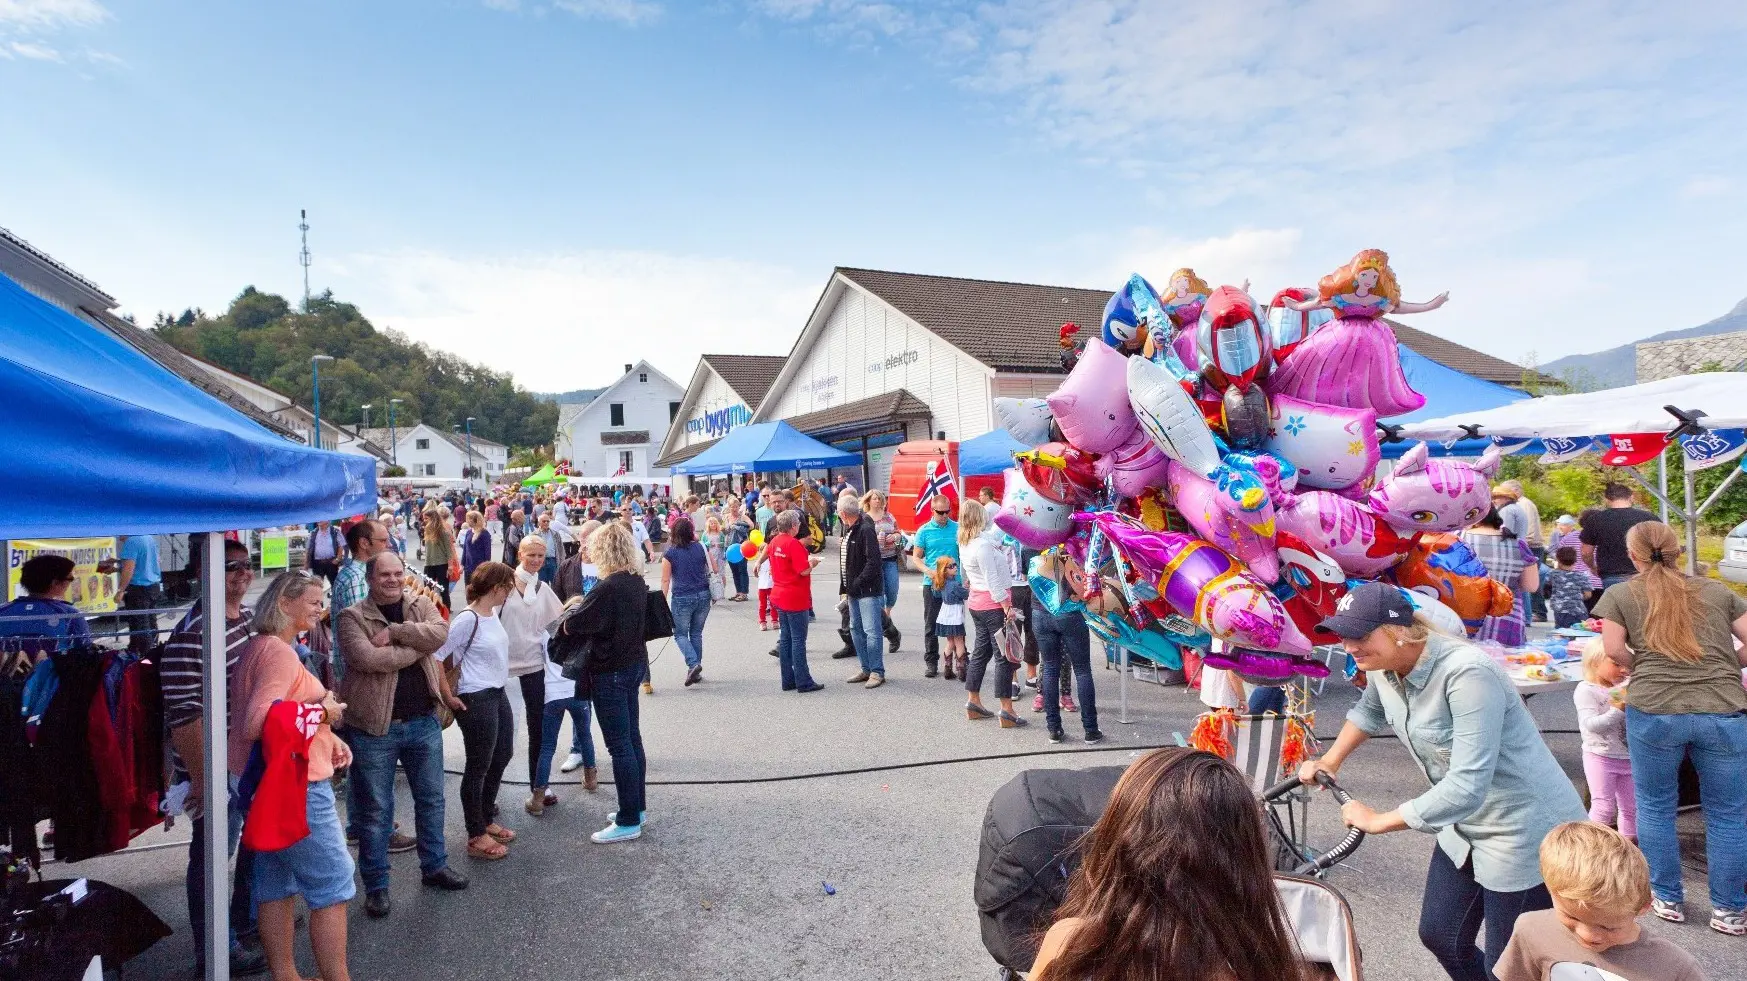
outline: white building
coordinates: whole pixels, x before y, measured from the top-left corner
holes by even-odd
[[[213,377],[286,428],[299,435],[307,445],[313,425],[313,412],[308,408],[298,404],[290,397],[250,379],[188,354],[188,359],[198,365]],[[392,456],[385,441],[377,441],[361,435],[362,431],[335,423],[331,418],[324,418],[322,424],[322,448],[376,458],[382,464],[387,464]]]
[[[564,405],[554,441],[555,458],[570,460],[573,477],[610,476],[620,473],[635,475],[665,476],[668,470],[655,465],[657,456],[668,437],[670,427],[679,414],[685,390],[645,361],[626,365],[624,374],[586,405]]]
[[[488,484],[500,478],[508,463],[508,447],[475,434],[471,437],[472,457],[468,456],[469,440],[465,433],[459,433],[420,423],[395,428],[375,427],[360,431],[373,443],[393,447],[389,457],[406,471],[409,478],[430,477],[462,480],[464,469],[470,466],[478,471],[477,482]]]
[[[781,356],[707,354],[702,356],[691,378],[676,420],[658,454],[656,466],[670,467],[693,457],[733,430],[749,423],[788,359]]]

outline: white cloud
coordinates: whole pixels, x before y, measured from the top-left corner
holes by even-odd
[[[61,53],[52,47],[38,42],[20,42],[14,41],[7,45],[8,52],[15,56],[31,60],[58,62],[65,61]]]
[[[553,6],[583,18],[617,21],[628,26],[636,26],[659,19],[663,12],[663,6],[653,0],[553,0]]]
[[[89,27],[108,19],[109,12],[95,0],[0,0],[0,25],[24,29],[47,30],[69,27]]]
[[[643,252],[591,251],[564,255],[476,257],[419,252],[347,256],[333,264],[325,277],[339,298],[357,304],[379,328],[393,328],[436,348],[513,373],[518,383],[535,390],[559,391],[605,384],[616,377],[619,365],[645,357],[683,386],[701,353],[721,352],[787,353],[825,283],[825,273],[805,277],[790,269],[747,261]]]
[[[1735,182],[1725,177],[1710,176],[1693,178],[1684,184],[1680,190],[1680,196],[1689,199],[1696,199],[1716,197],[1726,195],[1735,189]]]
[[[1175,268],[1190,267],[1211,285],[1240,285],[1249,278],[1255,291],[1271,291],[1289,283],[1298,261],[1303,231],[1297,228],[1242,229],[1226,235],[1198,240],[1186,240],[1162,236],[1152,230],[1140,230],[1131,235],[1132,245],[1105,268],[1095,281],[1119,283],[1135,272],[1141,272],[1159,288],[1165,289],[1165,279]]]

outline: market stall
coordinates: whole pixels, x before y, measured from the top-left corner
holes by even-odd
[[[784,421],[744,426],[735,430],[698,456],[674,465],[670,470],[676,475],[720,476],[734,474],[795,471],[860,465],[861,459],[858,454],[837,449],[803,434]]]
[[[8,396],[0,407],[0,430],[6,433],[10,478],[0,490],[0,538],[57,538],[97,533],[133,535],[281,526],[368,512],[377,502],[373,459],[310,448],[286,441],[178,377],[133,348],[0,276],[0,387]],[[223,619],[207,618],[203,691],[206,709],[204,743],[210,772],[223,773],[228,753]],[[222,779],[205,787],[206,848],[207,896],[228,895],[227,792]],[[227,906],[215,901],[207,909],[207,978],[229,977]],[[202,556],[203,602],[209,610],[223,606],[223,535],[207,534]]]

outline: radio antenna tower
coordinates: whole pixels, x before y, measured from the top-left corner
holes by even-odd
[[[307,211],[300,209],[300,222],[299,227],[303,244],[298,258],[303,270],[303,308],[306,315],[310,309],[309,269],[311,264],[311,254],[308,246],[307,235],[309,228],[307,221]]]

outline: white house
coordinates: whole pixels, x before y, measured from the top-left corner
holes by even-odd
[[[471,438],[473,457],[468,457],[468,436],[421,423],[404,427],[396,427],[392,434],[388,427],[375,427],[361,431],[371,442],[385,446],[394,445],[389,456],[412,477],[462,478],[464,468],[470,465],[479,471],[479,482],[488,484],[497,479],[507,467],[509,452],[506,446],[476,435]]]
[[[198,365],[214,378],[274,420],[298,435],[307,444],[313,424],[313,414],[310,409],[297,403],[290,397],[250,379],[188,354],[188,359]],[[337,423],[326,412],[322,424],[322,448],[360,455],[374,457],[383,464],[387,464],[392,456],[385,440],[373,440],[363,435],[363,431]]]
[[[685,390],[645,361],[625,365],[624,374],[586,405],[565,405],[554,440],[555,457],[570,460],[574,477],[611,476],[620,473],[663,477],[668,471],[654,463],[682,406]]]

